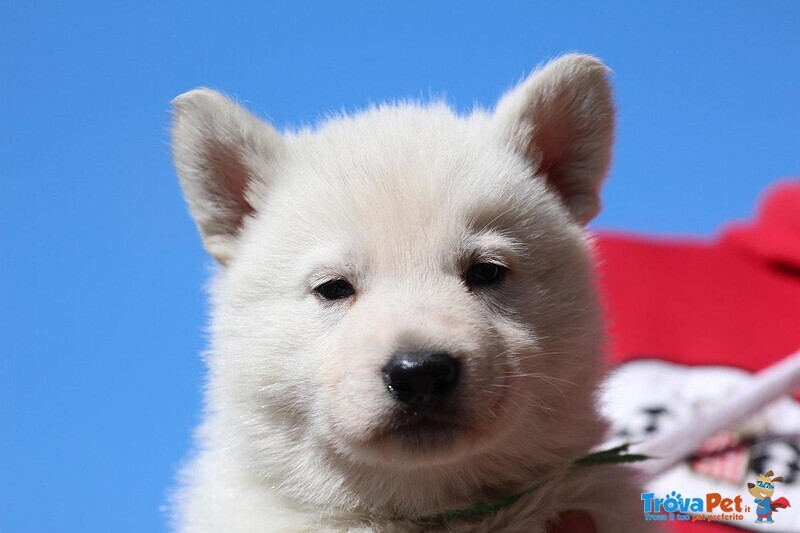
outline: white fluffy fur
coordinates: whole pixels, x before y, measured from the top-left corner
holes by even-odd
[[[495,112],[457,116],[445,104],[380,106],[353,116],[331,119],[316,129],[281,135],[217,92],[199,88],[176,98],[173,143],[178,174],[207,249],[222,265],[214,283],[205,420],[198,432],[198,452],[184,470],[174,505],[177,529],[184,532],[344,531],[431,531],[412,519],[519,491],[549,478],[535,494],[484,520],[451,524],[450,531],[537,532],[563,509],[589,510],[602,532],[644,530],[638,493],[628,470],[620,467],[598,467],[565,473],[568,465],[602,440],[606,428],[595,408],[602,335],[584,226],[599,210],[599,188],[609,165],[613,128],[613,112],[606,68],[593,57],[569,54],[540,69],[501,99]],[[461,429],[416,438],[394,434],[386,422],[398,407],[381,380],[381,369],[394,351],[438,348],[458,355],[463,369],[457,392]],[[461,280],[466,267],[481,257],[503,262],[511,271],[502,284],[470,292]],[[312,288],[331,277],[346,277],[357,289],[354,298],[323,302]]]

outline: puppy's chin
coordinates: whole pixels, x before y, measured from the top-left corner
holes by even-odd
[[[416,468],[434,466],[442,466],[459,462],[489,449],[512,429],[514,419],[506,416],[500,418],[474,417],[457,409],[428,412],[407,407],[398,407],[380,417],[379,421],[368,425],[364,430],[337,436],[337,448],[357,461],[374,464],[383,464],[401,468]],[[506,407],[503,414],[512,414]]]
[[[414,468],[447,464],[456,462],[473,453],[479,443],[470,429],[462,425],[433,420],[423,416],[419,416],[387,425],[369,433],[360,439],[349,439],[345,444],[345,451],[358,461],[374,464],[383,464],[401,468],[405,467]]]

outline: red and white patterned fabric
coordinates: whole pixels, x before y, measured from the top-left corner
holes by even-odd
[[[609,329],[608,361],[618,368],[609,381],[603,398],[619,440],[644,440],[692,423],[709,406],[721,404],[753,383],[752,375],[800,349],[800,179],[780,183],[768,192],[754,221],[732,224],[717,237],[705,240],[648,238],[607,232],[597,235],[598,279],[605,303]],[[786,483],[776,483],[775,497],[784,496],[796,506],[776,513],[774,526],[755,525],[755,517],[734,524],[740,528],[800,532],[800,390],[794,390],[794,397],[785,397],[738,426],[728,429],[702,444],[693,457],[660,476],[650,490],[681,490],[687,493],[725,492],[741,494],[750,505],[745,483],[767,468],[786,478]],[[669,522],[672,531],[732,532],[731,525]]]
[[[717,480],[733,484],[742,483],[746,475],[750,457],[748,446],[745,441],[732,431],[728,431],[715,434],[701,444],[694,456],[690,458],[690,467],[693,472]]]

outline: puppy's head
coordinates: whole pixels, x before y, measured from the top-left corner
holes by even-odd
[[[220,94],[200,88],[175,99],[173,146],[178,175],[207,250],[222,265],[215,287],[209,406],[213,415],[227,425],[236,442],[268,475],[300,481],[312,471],[337,471],[340,480],[361,468],[426,469],[460,468],[471,461],[478,470],[489,465],[548,461],[585,447],[594,439],[592,398],[600,336],[584,227],[599,210],[599,188],[609,166],[614,117],[606,68],[594,58],[571,54],[548,64],[501,98],[494,112],[457,116],[443,104],[382,106],[354,116],[330,120],[317,129],[281,134]]]

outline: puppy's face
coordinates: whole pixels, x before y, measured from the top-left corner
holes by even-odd
[[[444,109],[405,109],[384,109],[288,141],[290,153],[271,193],[245,228],[235,257],[229,265],[218,318],[232,325],[221,337],[242,360],[231,369],[238,380],[243,366],[254,386],[243,394],[271,408],[301,415],[309,430],[341,452],[368,461],[450,461],[488,446],[523,419],[531,424],[552,413],[575,380],[576,361],[585,356],[558,339],[584,333],[591,322],[580,231],[540,182],[532,180],[521,161],[497,148],[483,135],[485,118],[457,119]]]
[[[210,406],[231,422],[258,462],[296,454],[285,469],[288,477],[321,460],[405,468],[454,465],[488,455],[556,454],[580,433],[580,422],[589,416],[600,334],[583,226],[598,210],[598,188],[608,166],[612,127],[611,103],[604,66],[587,56],[568,56],[539,71],[502,99],[494,113],[457,117],[443,105],[383,107],[352,117],[330,121],[317,130],[282,136],[218,94],[204,90],[189,93],[176,100],[175,150],[178,172],[207,248],[224,266],[215,288]]]

